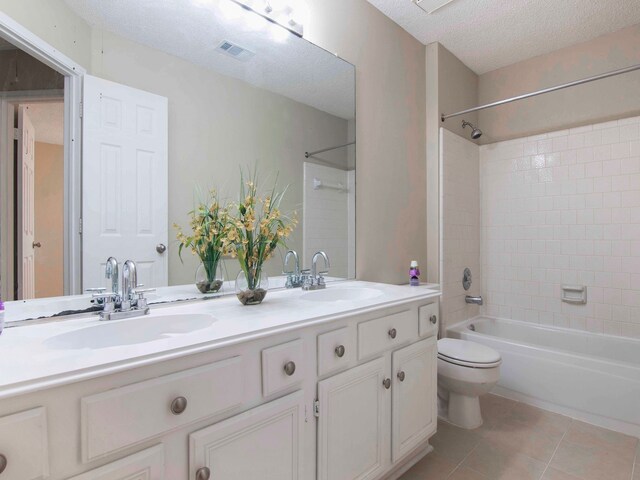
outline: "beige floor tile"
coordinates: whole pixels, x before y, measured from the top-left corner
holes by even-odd
[[[579,477],[585,480],[628,480],[631,476],[633,461],[611,448],[607,449],[591,445],[581,445],[569,442],[565,436],[553,458],[550,465],[557,470]]]
[[[550,432],[533,426],[528,427],[508,422],[504,422],[486,429],[483,433],[483,437],[492,443],[500,445],[505,449],[509,449],[545,463],[546,464],[550,461],[563,436],[563,432]]]
[[[601,449],[612,455],[616,455],[633,463],[638,445],[638,440],[636,438],[578,421],[574,420],[570,426],[565,439],[568,442],[588,448]]]
[[[552,468],[550,466],[546,471],[541,480],[584,480],[579,477],[574,476]]]
[[[571,422],[570,418],[562,415],[547,411],[522,403],[515,403],[504,419],[505,423],[519,426],[528,429],[532,429],[554,435],[564,434],[570,426]]]
[[[517,402],[498,396],[489,394],[480,397],[481,412],[483,417],[484,425],[490,425],[501,421],[511,410]]]
[[[546,467],[545,463],[534,459],[498,444],[493,443],[483,439],[463,463],[461,467],[466,467],[483,474],[493,480],[538,480],[541,476]]]
[[[457,464],[441,456],[434,452],[426,456],[419,462],[397,480],[446,480],[456,467]]]
[[[457,464],[463,460],[472,450],[477,444],[481,437],[479,433],[475,431],[466,430],[455,426],[443,421],[439,421],[437,433],[431,438],[430,443],[434,448],[436,453],[448,459]]]
[[[486,476],[468,468],[459,468],[446,480],[492,480]]]

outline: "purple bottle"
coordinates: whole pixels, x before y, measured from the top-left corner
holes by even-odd
[[[420,285],[420,281],[419,277],[420,275],[420,271],[418,266],[418,262],[414,260],[415,261],[411,261],[409,272],[410,280],[410,286],[418,286]]]

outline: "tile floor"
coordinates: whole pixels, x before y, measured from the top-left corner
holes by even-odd
[[[464,430],[443,422],[439,422],[438,431],[431,442],[435,450],[403,475],[401,480],[640,480],[640,447],[638,439],[584,423],[567,417],[493,395],[481,398],[484,425],[476,430]]]

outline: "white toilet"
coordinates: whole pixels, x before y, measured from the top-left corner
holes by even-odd
[[[467,429],[479,428],[483,422],[480,409],[479,396],[488,393],[498,381],[500,372],[501,357],[499,353],[492,348],[470,341],[447,338],[438,340],[438,408],[440,417],[457,426]]]

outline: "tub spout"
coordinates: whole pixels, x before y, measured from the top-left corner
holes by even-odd
[[[483,300],[482,296],[468,296],[468,294],[465,298],[465,302],[468,304],[483,305]]]

